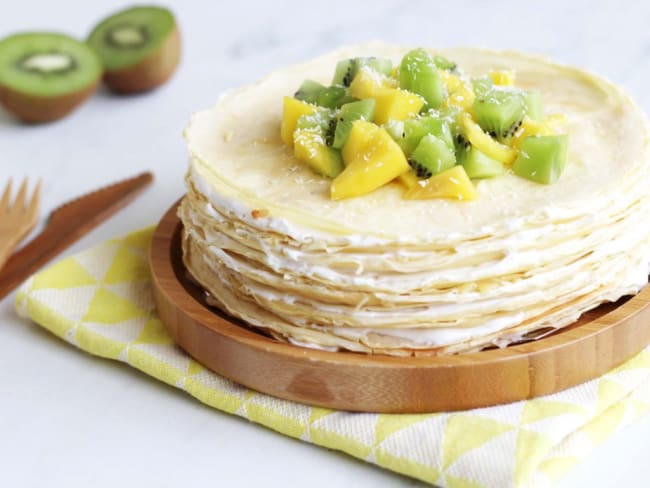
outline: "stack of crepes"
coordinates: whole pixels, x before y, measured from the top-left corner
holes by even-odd
[[[359,56],[380,56],[399,60],[408,49],[376,43],[341,49],[306,63],[275,71],[257,84],[224,94],[212,109],[195,114],[186,132],[191,156],[187,180],[188,193],[178,211],[184,225],[183,248],[185,265],[216,306],[283,341],[306,347],[398,355],[445,354],[474,351],[490,346],[503,347],[526,338],[537,337],[573,323],[584,311],[639,291],[647,282],[650,245],[650,168],[646,117],[617,86],[577,69],[520,53],[468,48],[441,50],[437,53],[455,61],[468,76],[479,76],[491,69],[514,69],[518,86],[540,90],[548,113],[564,113],[570,138],[567,168],[557,183],[550,185],[537,184],[510,174],[478,182],[476,201],[403,200],[403,188],[395,182],[365,196],[341,201],[329,200],[329,181],[294,159],[291,150],[280,142],[281,102],[306,78],[328,83],[337,60]]]

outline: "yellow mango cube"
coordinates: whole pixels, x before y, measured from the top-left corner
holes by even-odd
[[[462,165],[457,165],[418,183],[406,191],[404,198],[409,199],[424,199],[443,198],[461,200],[474,200],[476,197],[476,191],[474,186],[464,169]]]
[[[375,98],[377,94],[387,88],[397,88],[397,81],[387,77],[370,69],[361,68],[352,81],[349,87],[349,94],[354,97],[360,99]]]
[[[515,83],[516,76],[514,71],[510,70],[494,70],[488,72],[488,76],[491,78],[495,85],[504,86],[513,86]]]
[[[558,134],[563,132],[566,120],[562,114],[550,114],[541,121],[535,121],[525,116],[521,125],[512,138],[509,144],[514,148],[519,149],[523,140],[529,136],[542,136]]]
[[[298,119],[302,116],[312,114],[316,111],[317,107],[307,103],[288,96],[285,96],[283,100],[283,112],[281,126],[281,138],[284,143],[289,146],[293,146],[293,134],[296,129]]]
[[[419,185],[419,179],[416,175],[414,171],[411,170],[401,175],[396,180],[406,187],[406,189],[410,189],[415,187]]]
[[[337,200],[359,196],[369,193],[391,181],[402,174],[410,170],[407,160],[399,145],[393,140],[385,129],[379,128],[363,150],[348,164],[340,175],[333,180],[330,190],[331,198]]]
[[[457,76],[445,70],[440,70],[439,75],[446,89],[448,96],[443,100],[442,107],[445,108],[451,106],[459,107],[467,111],[471,110],[472,105],[475,99],[474,91],[469,83]]]
[[[373,137],[381,128],[370,121],[358,120],[353,122],[348,138],[342,149],[343,162],[347,165],[356,158],[358,154],[362,153],[366,148]]]
[[[293,133],[294,153],[296,159],[309,165],[313,170],[322,175],[333,178],[340,174],[343,169],[343,165],[341,157],[337,151],[326,145],[322,135],[317,131],[306,129],[298,129]]]
[[[419,112],[425,102],[423,98],[416,94],[405,90],[397,89],[384,89],[375,95],[376,104],[375,109],[375,123],[380,124],[384,124],[391,120],[404,120],[408,118],[415,117]]]
[[[471,117],[468,113],[461,113],[459,116],[459,123],[464,135],[473,146],[490,157],[505,164],[509,165],[513,163],[517,156],[517,151],[514,149],[498,142],[493,139],[487,134],[483,130]]]

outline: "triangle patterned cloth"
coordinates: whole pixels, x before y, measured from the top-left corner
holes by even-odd
[[[16,301],[17,311],[73,345],[92,354],[124,362],[161,381],[185,391],[202,402],[220,410],[241,416],[294,438],[344,452],[360,459],[441,487],[514,487],[550,485],[613,433],[650,411],[650,347],[623,365],[600,378],[565,391],[538,399],[461,412],[434,414],[370,414],[336,411],[289,402],[252,391],[215,374],[195,362],[173,343],[156,315],[150,291],[150,278],[147,256],[153,229],[146,229],[102,244],[59,262],[30,278],[19,290]]]

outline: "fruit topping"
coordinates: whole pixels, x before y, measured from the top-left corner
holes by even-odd
[[[314,80],[305,80],[292,97],[284,98],[281,131],[282,141],[293,148],[295,157],[321,175],[331,178],[330,197],[337,200],[362,196],[396,180],[405,190],[404,199],[449,198],[459,200],[473,200],[477,194],[471,179],[499,178],[503,175],[514,175],[547,185],[558,179],[567,163],[568,137],[565,133],[566,120],[562,114],[545,114],[540,91],[517,89],[515,71],[500,69],[488,71],[484,76],[467,78],[453,61],[420,48],[408,51],[396,66],[388,59],[373,57],[346,58],[337,63],[331,87]]]

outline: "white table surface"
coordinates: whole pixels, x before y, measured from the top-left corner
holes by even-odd
[[[155,171],[156,183],[137,201],[68,250],[66,256],[111,237],[154,223],[183,190],[182,178],[188,156],[180,134],[192,111],[211,105],[222,90],[256,80],[275,67],[308,58],[342,44],[374,39],[429,46],[478,45],[534,51],[595,71],[626,87],[646,111],[650,111],[650,29],[650,4],[639,1],[598,2],[588,1],[504,2],[346,1],[210,2],[168,1],[177,14],[184,38],[184,59],[172,82],[150,95],[118,98],[102,90],[72,116],[55,124],[32,127],[20,125],[0,110],[0,184],[11,175],[44,178],[43,206],[45,213],[71,197],[147,169]],[[416,482],[331,451],[292,440],[238,418],[221,413],[122,364],[91,357],[14,315],[13,295],[0,302],[0,483],[4,486],[236,486],[397,486],[415,486]],[[650,417],[610,439],[558,485],[564,487],[649,486],[650,468],[647,449],[650,445]],[[0,0],[0,37],[17,30],[52,29],[83,37],[98,18],[126,3],[114,1],[56,0]]]

